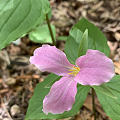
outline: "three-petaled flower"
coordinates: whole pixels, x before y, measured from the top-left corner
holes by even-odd
[[[46,71],[54,73],[60,76],[63,76],[60,80],[54,83],[50,90],[50,91],[47,96],[46,95],[43,101],[43,112],[47,114],[49,113],[56,114],[60,114],[64,112],[64,111],[68,111],[71,110],[72,106],[73,105],[75,101],[75,97],[77,92],[77,83],[84,85],[91,85],[89,86],[96,85],[100,85],[106,82],[109,82],[114,75],[114,66],[112,60],[105,56],[104,54],[97,50],[93,50],[89,49],[86,54],[80,57],[76,60],[76,65],[73,65],[68,61],[66,56],[65,53],[58,49],[54,46],[46,45],[41,46],[43,47],[37,48],[34,52],[34,57],[33,55],[30,59],[31,64],[33,64],[37,67],[42,71]]]

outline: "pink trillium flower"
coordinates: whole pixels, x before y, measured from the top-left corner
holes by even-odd
[[[46,114],[50,113],[55,114],[60,114],[66,111],[68,111],[72,109],[72,105],[73,105],[75,101],[75,97],[77,92],[77,83],[81,84],[82,85],[89,85],[91,86],[96,85],[100,85],[106,82],[109,82],[114,75],[115,74],[114,70],[114,66],[112,60],[99,51],[97,50],[93,50],[89,49],[86,54],[80,57],[76,60],[76,65],[73,65],[68,61],[66,56],[65,53],[58,49],[54,46],[46,45],[41,46],[43,47],[37,48],[34,52],[34,57],[33,55],[30,59],[31,64],[33,64],[39,69],[43,72],[46,71],[51,72],[60,76],[63,76],[60,80],[54,83],[50,90],[50,91],[47,96],[46,95],[43,101],[43,112]]]

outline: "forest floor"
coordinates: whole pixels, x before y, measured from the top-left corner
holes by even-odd
[[[13,44],[10,45],[6,48],[1,51],[0,52],[0,120],[24,120],[25,115],[27,110],[29,99],[32,97],[36,84],[44,80],[44,78],[49,74],[47,73],[42,73],[34,66],[29,63],[29,57],[32,56],[34,49],[41,46],[41,44],[37,44],[30,41],[26,35],[24,38],[21,38],[21,42],[19,45]],[[82,17],[86,18],[92,22],[101,29],[106,36],[108,40],[108,44],[110,48],[111,52],[110,58],[114,61],[115,69],[116,74],[120,74],[120,1],[118,0],[63,0],[50,0],[51,5],[52,9],[52,16],[51,23],[55,25],[56,26],[57,36],[65,36],[69,35],[69,31],[74,24]],[[64,119],[67,120],[93,120],[91,100],[91,95],[90,92],[83,106],[78,114],[70,118]],[[100,105],[96,97],[97,120],[111,120],[105,113]],[[57,41],[57,46],[59,49],[64,50],[64,47],[65,41]]]

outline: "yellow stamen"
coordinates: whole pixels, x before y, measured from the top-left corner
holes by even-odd
[[[80,68],[75,66],[73,68],[68,71],[72,71],[71,72],[67,74],[71,74],[75,76],[77,75],[77,74],[80,70]]]

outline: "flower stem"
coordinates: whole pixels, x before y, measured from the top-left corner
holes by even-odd
[[[92,89],[92,106],[93,110],[94,120],[96,120],[96,114],[95,101],[95,92],[93,88]]]
[[[53,44],[53,45],[57,45],[56,44],[53,33],[50,23],[50,21],[48,17],[48,14],[46,14],[46,19],[49,30]]]

